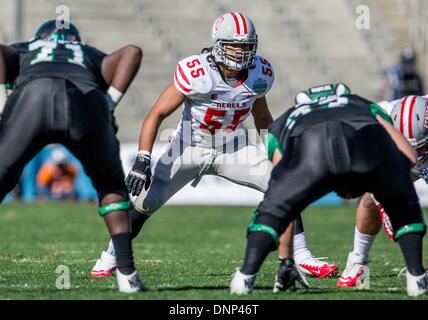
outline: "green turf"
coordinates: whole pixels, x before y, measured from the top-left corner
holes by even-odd
[[[144,235],[140,235],[134,242],[135,260],[145,282],[151,288],[150,292],[133,295],[118,294],[115,277],[96,279],[89,277],[89,273],[101,250],[106,248],[107,230],[97,214],[95,204],[42,204],[32,205],[14,204],[1,206],[0,223],[0,299],[239,299],[228,294],[228,287],[234,268],[241,265],[244,253],[246,228],[254,208],[242,207],[164,207],[149,220],[144,228]],[[405,291],[405,278],[396,276],[404,264],[398,245],[389,240],[383,232],[375,242],[370,261],[371,289],[367,291],[336,288],[336,279],[310,279],[312,289],[289,293],[273,294],[271,290],[277,266],[275,253],[269,256],[258,275],[255,290],[250,299],[407,299]],[[348,251],[353,247],[354,209],[350,207],[331,208],[325,207],[310,207],[303,215],[310,247],[317,256],[328,256],[330,261],[338,264],[340,271],[344,269]],[[66,265],[70,269],[71,290],[58,290],[55,285],[58,275],[55,271],[58,265]],[[425,239],[425,249],[428,244]]]

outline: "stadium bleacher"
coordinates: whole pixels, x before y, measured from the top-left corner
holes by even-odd
[[[15,21],[7,18],[13,16],[16,1],[3,0],[0,15],[0,40],[7,42],[29,39],[42,21],[56,17],[55,8],[63,3],[71,8],[71,19],[79,25],[85,41],[108,52],[128,43],[135,43],[144,49],[144,58],[141,70],[117,112],[120,127],[119,138],[124,142],[136,141],[143,118],[159,94],[172,78],[177,61],[210,45],[210,30],[212,22],[218,15],[231,10],[241,10],[254,20],[259,37],[259,52],[274,64],[276,75],[276,82],[268,98],[274,117],[290,106],[297,91],[322,82],[344,81],[356,92],[375,100],[380,98],[380,72],[388,65],[395,62],[399,50],[405,45],[414,44],[416,35],[422,31],[414,28],[415,6],[428,7],[427,0],[413,2],[400,0],[368,0],[364,3],[370,7],[370,32],[355,28],[355,7],[361,4],[355,0],[325,0],[322,5],[316,0],[287,1],[275,0],[234,1],[232,6],[227,0],[214,1],[196,0],[191,2],[180,0],[172,2],[168,0],[62,0],[23,1],[23,22],[21,39],[15,39]],[[179,110],[164,122],[162,128],[175,128],[180,116]],[[246,126],[253,127],[252,121],[247,119]]]

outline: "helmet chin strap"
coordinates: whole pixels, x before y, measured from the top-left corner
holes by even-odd
[[[234,67],[233,64],[236,63],[232,60],[228,59],[229,61],[233,61],[229,65],[224,62],[222,63],[225,67],[226,68],[235,72],[239,72],[238,73],[244,70],[243,66],[242,66],[239,68]]]
[[[227,65],[223,62],[220,62],[220,69],[224,77],[228,79],[238,79],[240,75],[243,70],[237,70]]]

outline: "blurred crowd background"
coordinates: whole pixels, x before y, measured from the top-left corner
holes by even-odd
[[[28,163],[23,172],[19,183],[13,191],[5,200],[5,202],[20,200],[27,203],[35,201],[97,201],[97,195],[90,180],[85,173],[79,161],[63,146],[55,144],[46,147]]]
[[[428,0],[234,0],[175,0],[1,0],[0,21],[0,42],[7,44],[28,40],[33,36],[36,29],[44,20],[55,18],[61,13],[55,11],[59,5],[66,5],[70,10],[70,18],[79,28],[84,41],[106,52],[111,52],[126,44],[135,44],[143,47],[144,57],[140,72],[116,111],[119,128],[118,136],[122,143],[136,144],[142,120],[162,90],[172,79],[177,61],[191,54],[199,53],[202,48],[211,46],[210,33],[212,23],[219,15],[232,10],[241,11],[253,19],[259,38],[258,52],[273,64],[276,76],[275,84],[267,98],[274,117],[279,115],[292,105],[295,95],[298,91],[314,85],[341,81],[349,85],[354,92],[374,101],[393,100],[409,94],[426,94],[425,80],[428,76],[427,20]],[[37,198],[43,199],[61,197],[84,200],[94,199],[95,195],[79,164],[66,150],[56,146],[50,146],[34,159],[27,167],[15,195],[26,201]],[[161,129],[173,131],[181,115],[178,110],[164,122]],[[49,175],[70,176],[59,183],[50,181]],[[358,27],[357,23],[362,14],[368,14],[364,20],[364,28]],[[72,193],[65,195],[66,184],[75,186]],[[244,124],[249,128],[255,127],[250,119]],[[42,168],[47,161],[51,168]]]

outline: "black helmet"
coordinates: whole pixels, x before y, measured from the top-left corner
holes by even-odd
[[[35,35],[35,38],[43,39],[45,40],[50,39],[53,37],[58,40],[75,41],[81,42],[80,33],[76,26],[70,22],[67,29],[65,25],[58,29],[57,25],[64,21],[56,20],[50,20],[43,23],[38,29]]]

